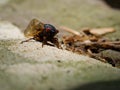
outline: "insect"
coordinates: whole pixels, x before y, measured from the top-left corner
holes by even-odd
[[[42,42],[42,48],[44,45],[57,46],[55,47],[60,48],[59,41],[58,43],[58,38],[55,37],[55,35],[59,32],[53,25],[49,24],[45,24],[36,19],[32,19],[28,26],[27,27],[24,32],[24,35],[30,39],[20,42],[22,43],[27,42],[33,39],[34,40],[41,42]]]

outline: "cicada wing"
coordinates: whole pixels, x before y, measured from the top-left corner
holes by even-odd
[[[27,37],[33,37],[37,34],[41,32],[44,28],[44,23],[43,23],[36,19],[32,19],[28,25],[24,32],[24,35]]]

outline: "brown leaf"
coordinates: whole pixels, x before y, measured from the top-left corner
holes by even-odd
[[[115,29],[113,28],[96,28],[94,29],[90,29],[90,31],[89,32],[94,35],[99,36],[106,35],[104,34],[115,32]]]

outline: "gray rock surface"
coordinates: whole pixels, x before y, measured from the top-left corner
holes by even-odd
[[[0,40],[4,40],[5,38],[5,40],[16,39],[20,39],[24,38],[24,35],[21,33],[19,28],[13,25],[9,22],[5,21],[1,21],[0,24]]]
[[[17,27],[7,22],[1,22],[0,25],[0,36],[1,34],[0,43],[0,90],[69,90],[77,87],[78,86],[82,87],[83,86],[90,83],[96,83],[95,86],[98,86],[97,82],[113,82],[115,83],[110,86],[114,89],[111,90],[115,90],[120,88],[118,84],[120,82],[115,82],[116,80],[120,80],[120,69],[114,68],[111,65],[103,63],[91,58],[73,53],[65,50],[61,50],[54,47],[46,46],[46,45],[42,48],[40,42],[33,41],[20,44],[21,41],[25,40],[25,39]],[[12,35],[12,32],[16,32],[15,35]],[[107,87],[99,86],[105,89]],[[86,89],[85,90],[89,90],[89,87]]]

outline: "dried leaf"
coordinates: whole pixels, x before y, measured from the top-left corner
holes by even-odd
[[[113,28],[97,28],[95,29],[90,29],[90,31],[89,32],[94,35],[99,36],[100,36],[110,33],[115,32],[115,29]]]
[[[114,56],[119,55],[120,51],[120,43],[119,39],[114,41],[109,40],[104,38],[102,38],[102,35],[112,32],[113,32],[116,30],[112,28],[104,28],[94,29],[90,29],[88,28],[81,31],[80,33],[75,31],[76,30],[73,30],[69,28],[63,27],[65,31],[72,32],[70,33],[75,34],[71,36],[67,36],[63,38],[63,43],[64,43],[66,47],[66,51],[67,50],[80,54],[86,55],[93,58],[97,59],[103,62],[111,64],[112,66],[116,66],[119,67],[120,65],[120,59],[116,58],[112,59],[111,57],[113,56],[108,56],[104,55],[107,53],[102,53],[107,50],[109,50],[107,51],[111,50],[119,53],[114,53]]]

